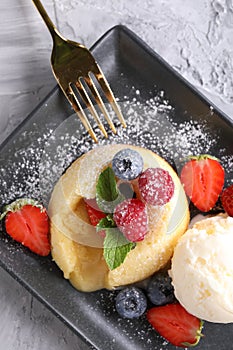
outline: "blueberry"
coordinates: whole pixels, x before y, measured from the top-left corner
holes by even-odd
[[[112,161],[112,168],[116,176],[121,179],[126,180],[131,180],[137,178],[142,171],[143,169],[143,160],[141,156],[137,151],[130,149],[126,148],[116,153]]]
[[[168,272],[159,272],[154,274],[149,282],[147,289],[147,295],[149,299],[154,305],[159,306],[171,303],[175,301],[174,290],[174,289],[171,283],[171,279],[167,273]]]
[[[122,317],[131,319],[140,317],[146,310],[147,306],[147,299],[145,295],[142,291],[141,289],[134,287],[127,287],[119,292],[116,298],[116,309],[119,315]]]

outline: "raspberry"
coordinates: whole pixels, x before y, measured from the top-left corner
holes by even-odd
[[[172,178],[168,171],[161,168],[148,168],[140,175],[138,180],[140,193],[143,199],[147,204],[156,205],[163,205],[170,201],[171,197],[173,196],[174,190],[174,183]]]
[[[129,241],[133,242],[137,242],[143,240],[145,236],[148,231],[148,224],[147,213],[145,205],[141,200],[137,199],[127,199],[122,202],[116,206],[113,217],[116,224],[120,230]]]
[[[230,186],[224,189],[222,193],[221,198],[222,205],[224,209],[229,216],[233,216],[233,185]]]

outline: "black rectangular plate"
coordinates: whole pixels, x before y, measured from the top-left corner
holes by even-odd
[[[135,109],[137,105],[138,128],[132,132],[132,121],[126,111],[126,118],[131,124],[129,131],[121,131],[121,136],[117,138],[111,137],[109,142],[129,142],[145,146],[161,154],[176,166],[174,147],[181,147],[181,152],[196,150],[207,151],[224,160],[227,169],[226,182],[230,183],[232,177],[232,161],[233,139],[233,126],[231,120],[202,96],[132,32],[122,26],[116,26],[104,35],[94,46],[92,50],[98,62],[102,68],[115,94],[124,104],[123,108]],[[79,293],[63,278],[62,274],[50,257],[40,258],[7,237],[3,229],[0,240],[0,265],[22,284],[90,345],[102,350],[108,349],[143,350],[175,349],[151,329],[144,317],[134,321],[119,319],[114,309],[114,300],[115,292],[102,291],[93,293]],[[46,147],[46,141],[54,130],[71,116],[73,112],[57,86],[40,105],[14,132],[1,146],[0,155],[1,186],[0,193],[1,203],[6,203],[20,196],[40,197],[40,183],[37,179],[43,151]],[[233,325],[210,324],[206,322],[204,329],[205,337],[196,348],[204,350],[223,350],[232,348]],[[158,97],[155,104],[158,108],[158,114],[151,119],[140,111],[140,107],[156,96]],[[67,157],[61,172],[76,157],[86,149],[92,148],[93,144],[88,140],[86,144],[80,141],[71,157]],[[82,139],[90,140],[77,120],[77,128],[81,129]],[[161,129],[153,132],[153,126],[159,126],[157,117],[161,119]],[[177,131],[177,138],[174,138],[173,129],[169,130],[170,123]],[[182,144],[185,136],[189,146]],[[185,132],[184,125],[189,126]],[[200,124],[202,131],[198,133]],[[127,101],[133,103],[127,105]]]

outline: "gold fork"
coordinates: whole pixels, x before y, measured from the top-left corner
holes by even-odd
[[[116,129],[108,112],[105,106],[102,98],[97,88],[92,76],[97,80],[103,92],[123,126],[126,127],[126,123],[109,85],[102,71],[98,65],[90,51],[83,45],[70,40],[65,39],[58,31],[46,12],[40,0],[32,0],[38,10],[49,30],[53,40],[53,48],[51,58],[51,64],[54,76],[66,97],[75,111],[78,115],[85,128],[93,139],[98,142],[97,137],[81,105],[80,101],[82,101],[89,111],[98,125],[105,137],[108,137],[106,130],[100,119],[92,100],[95,101],[108,123],[113,132],[116,133]]]

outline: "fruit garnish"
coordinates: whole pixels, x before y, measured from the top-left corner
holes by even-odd
[[[122,202],[116,206],[113,216],[114,220],[116,224],[119,229],[129,241],[134,242],[138,242],[143,240],[148,231],[148,221],[146,207],[144,203],[139,199],[127,199]]]
[[[221,197],[221,202],[224,209],[228,215],[233,217],[233,185],[230,186],[224,189],[222,193],[220,199]]]
[[[125,198],[119,190],[117,186],[114,173],[110,167],[107,167],[99,176],[97,183],[96,194],[96,202],[97,208],[101,208],[105,213],[99,214],[98,212],[98,219],[100,218],[96,226],[97,232],[104,237],[104,246],[103,244],[104,251],[103,255],[108,266],[111,271],[116,268],[123,263],[129,251],[135,247],[135,243],[130,242],[117,227],[112,213],[120,202],[122,202]]]
[[[167,272],[163,271],[162,271],[155,273],[151,278],[148,284],[147,289],[147,295],[149,299],[154,305],[159,306],[172,303],[175,302],[176,299],[174,295],[174,289],[171,282],[171,279]]]
[[[161,206],[169,202],[173,195],[174,191],[174,183],[172,178],[168,171],[161,168],[148,168],[140,175],[138,180],[139,188],[141,195],[143,199],[146,203],[154,206],[158,205]]]
[[[115,227],[116,228],[107,228],[105,229],[104,250],[104,257],[107,264],[110,270],[112,270],[116,268],[121,265],[124,261],[128,253],[135,247],[135,243],[129,242],[119,230],[119,229]]]
[[[107,168],[103,170],[99,176],[96,187],[96,201],[98,206],[103,212],[108,213],[113,213],[114,209],[118,203],[120,203],[124,198],[120,191],[118,189],[116,182],[115,175],[111,167],[107,167]]]
[[[201,211],[206,212],[212,209],[217,201],[220,194],[222,190],[224,183],[224,170],[220,164],[217,158],[207,155],[199,155],[201,156],[196,156],[188,157],[191,159],[182,167],[180,178],[183,185],[185,191],[187,195],[195,206]]]
[[[128,318],[130,319],[137,318],[144,314],[146,310],[147,306],[147,301],[146,297],[142,291],[142,290],[136,287],[129,287],[124,289],[123,289],[117,294],[115,305],[116,305],[116,309],[119,315],[124,318]]]
[[[85,202],[86,208],[89,218],[91,225],[95,226],[99,223],[102,218],[106,217],[106,214],[100,210],[98,206],[95,198],[91,199],[85,199]]]
[[[128,180],[132,180],[138,177],[141,172],[142,172],[143,168],[143,160],[140,154],[136,151],[129,148],[126,148],[116,153],[112,161],[112,168],[115,174],[119,179]]]
[[[47,213],[45,208],[35,200],[28,198],[21,198],[6,206],[4,211],[0,218],[1,221],[5,216],[5,228],[7,233],[15,240],[19,242],[23,245],[27,247],[33,252],[37,254],[42,256],[46,256],[50,253],[49,230],[49,222]]]
[[[190,314],[178,303],[164,305],[162,306],[154,307],[147,312],[147,318],[150,323],[156,331],[173,345],[185,348],[186,347],[192,347],[198,344],[199,340],[203,336],[201,332],[203,327],[203,321],[194,316]]]

